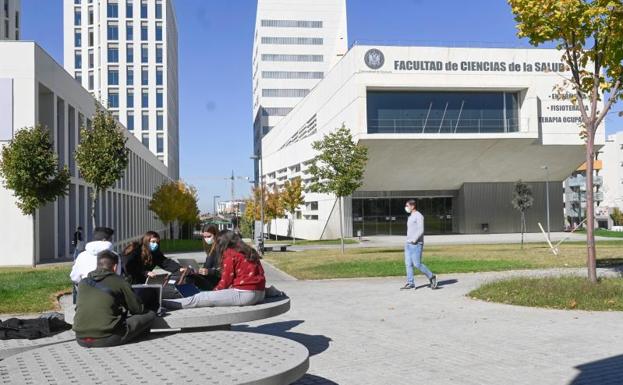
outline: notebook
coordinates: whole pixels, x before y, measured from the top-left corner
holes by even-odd
[[[179,260],[178,258],[178,262],[182,267],[187,268],[185,267],[190,267],[195,271],[197,271],[201,268],[195,259],[188,259],[180,258]]]
[[[170,273],[166,273],[164,274],[159,274],[153,277],[147,277],[145,284],[150,285],[159,285],[163,286],[168,282],[168,278],[169,278],[171,274]]]

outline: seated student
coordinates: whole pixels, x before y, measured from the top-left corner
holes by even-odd
[[[97,269],[80,282],[73,328],[79,345],[85,347],[106,347],[124,344],[148,331],[157,315],[152,311],[146,309],[138,296],[133,292],[131,287],[125,280],[114,273],[119,265],[119,259],[118,255],[106,249],[97,255]],[[124,309],[128,310],[132,315],[126,318]]]
[[[93,234],[93,241],[86,244],[85,250],[80,253],[76,259],[72,268],[70,275],[71,280],[76,284],[77,284],[91,272],[95,270],[97,266],[97,254],[102,251],[107,250],[112,251],[113,245],[111,241],[114,233],[113,229],[106,227],[95,227]],[[122,271],[121,264],[118,264],[116,273],[120,275]]]
[[[201,307],[244,306],[253,305],[263,301],[265,297],[265,277],[259,254],[243,242],[238,235],[231,231],[224,231],[219,237],[217,251],[218,255],[222,255],[221,272],[221,279],[213,291],[204,291],[190,297],[163,301],[166,306],[173,309]]]
[[[218,230],[214,225],[205,225],[202,230],[202,235],[203,239],[202,243],[206,256],[205,262],[198,272],[187,277],[187,282],[194,284],[201,290],[213,290],[220,280],[220,256],[217,252]]]
[[[141,284],[145,283],[147,277],[151,277],[156,275],[152,270],[157,266],[167,271],[175,274],[185,271],[177,262],[164,256],[159,249],[160,237],[155,231],[147,231],[140,242],[132,242],[124,251],[124,256],[126,259],[125,268],[125,272],[132,284]]]

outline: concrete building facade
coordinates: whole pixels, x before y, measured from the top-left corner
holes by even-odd
[[[167,166],[171,178],[179,179],[179,106],[178,83],[178,42],[177,23],[172,0],[110,0],[104,1],[82,0],[64,0],[64,65],[66,70],[116,116],[121,123]]]
[[[95,111],[95,99],[43,50],[33,42],[0,42],[0,52],[3,58],[0,62],[0,147],[8,144],[17,130],[39,124],[48,128],[61,165],[68,167],[71,177],[69,194],[38,210],[35,217],[23,215],[16,206],[12,192],[0,186],[0,232],[4,235],[0,251],[0,265],[29,265],[68,257],[72,254],[71,237],[77,226],[82,226],[88,241],[92,230],[89,209],[91,205],[91,187],[80,177],[74,158],[74,152],[80,140],[79,127],[90,126],[90,120]],[[116,184],[97,199],[96,216],[98,224],[115,228],[114,240],[119,247],[139,237],[147,230],[166,231],[166,227],[147,208],[150,199],[157,186],[169,180],[167,167],[133,135],[127,131],[127,146],[130,151],[128,167],[125,174]]]
[[[0,40],[20,40],[20,20],[21,0],[1,0],[2,8],[0,12]]]

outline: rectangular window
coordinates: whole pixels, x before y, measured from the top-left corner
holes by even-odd
[[[74,4],[79,5],[81,4],[81,0],[74,0]],[[8,0],[4,2],[6,3],[7,4],[8,4]]]
[[[126,40],[133,40],[133,22],[130,21],[126,23]]]
[[[117,90],[108,90],[108,107],[111,108],[118,108],[119,106],[119,95]]]
[[[91,48],[88,52],[88,68],[91,69],[93,68],[95,63],[94,62],[94,52]]]
[[[263,61],[289,62],[323,62],[323,55],[299,55],[277,54],[262,54],[261,59]]]
[[[162,108],[163,106],[163,91],[162,89],[158,89],[156,92],[156,107],[158,108]]]
[[[127,44],[126,49],[126,62],[129,63],[133,63],[134,61],[134,48],[132,44]]]
[[[149,106],[149,96],[147,88],[142,90],[141,102],[141,106],[144,108],[148,108]]]
[[[162,41],[162,24],[163,23],[159,22],[157,23],[156,24],[156,28],[155,32],[156,36],[156,41]]]
[[[117,1],[113,1],[109,0],[107,6],[107,17],[110,18],[118,18],[118,5]]]
[[[141,22],[141,40],[143,41],[147,41],[148,39],[148,23],[146,22]]]
[[[272,20],[261,20],[261,27],[271,27],[294,28],[323,28],[323,21],[299,20]]]
[[[89,90],[93,90],[94,88],[94,75],[93,71],[89,71],[88,78],[88,88]]]
[[[126,125],[128,130],[131,131],[135,130],[134,129],[134,112],[130,111],[128,112],[127,113],[127,121]]]
[[[126,77],[126,81],[127,85],[134,85],[134,71],[133,67],[127,67]]]
[[[157,45],[156,48],[156,63],[163,63],[163,49],[162,45]]]
[[[108,22],[107,29],[107,36],[108,40],[118,40],[119,38],[119,32],[118,23],[116,22]]]
[[[91,25],[94,23],[94,14],[93,7],[89,7],[88,10],[88,24]]]
[[[82,35],[80,30],[76,30],[74,34],[74,44],[76,47],[80,47],[82,44],[82,38],[81,40]]]
[[[74,11],[74,25],[76,26],[80,26],[81,24],[81,10],[78,8],[77,7]]]
[[[156,117],[156,127],[157,131],[162,131],[164,128],[164,119],[163,112],[159,111],[158,110]]]
[[[156,85],[163,85],[163,68],[161,67],[157,67],[156,70]]]
[[[143,63],[147,63],[148,61],[148,45],[146,44],[142,44],[141,47],[141,62]]]
[[[286,107],[271,107],[269,108],[263,108],[262,111],[262,115],[265,116],[285,116],[291,112],[292,108]]]
[[[133,16],[133,5],[132,0],[127,0],[126,5],[126,18],[132,18]]]
[[[140,16],[142,19],[146,19],[148,17],[147,4],[147,0],[141,0],[140,12]]]
[[[310,91],[309,89],[262,89],[262,96],[265,97],[304,97],[308,95]]]
[[[309,72],[287,71],[262,71],[262,77],[268,79],[321,79],[325,76],[323,72]]]
[[[162,1],[157,0],[155,6],[155,13],[156,19],[162,19]]]
[[[118,63],[119,59],[118,45],[109,45],[107,53],[107,59],[109,63]]]
[[[90,28],[88,32],[88,46],[91,47],[94,45],[94,34],[93,29]]]
[[[81,69],[82,67],[82,56],[81,51],[76,51],[75,54],[75,59],[74,68],[77,69]]]
[[[119,85],[119,72],[118,67],[109,67],[108,72],[108,85]]]
[[[144,132],[145,131],[149,130],[149,117],[148,112],[144,111],[143,110],[141,117],[141,128]]]
[[[264,44],[292,45],[323,45],[323,38],[301,37],[261,37],[261,43]]]
[[[134,108],[134,92],[132,89],[128,89],[127,92],[126,102],[127,108]]]
[[[78,71],[79,72],[75,72],[75,78],[80,84],[82,81],[82,73]]]
[[[142,143],[145,147],[149,148],[149,133],[143,133],[142,136]]]
[[[141,85],[147,85],[149,84],[148,67],[142,67],[141,70]]]
[[[159,133],[156,138],[157,139],[156,146],[156,152],[159,153],[163,153],[164,151],[164,138],[163,134]]]
[[[19,11],[15,11],[15,27],[16,29],[20,28],[20,22]],[[17,41],[17,38],[16,39]]]

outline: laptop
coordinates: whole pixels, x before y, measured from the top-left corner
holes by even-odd
[[[167,273],[163,274],[159,274],[153,277],[147,277],[146,280],[145,284],[148,285],[159,285],[163,286],[166,285],[171,274],[170,273]]]
[[[196,260],[194,259],[188,259],[180,258],[179,260],[178,258],[178,263],[183,267],[191,267],[195,272],[199,271],[200,267]]]
[[[162,290],[163,286],[160,284],[137,284],[132,286],[132,291],[139,297],[147,309],[153,311],[157,313],[162,305]]]

